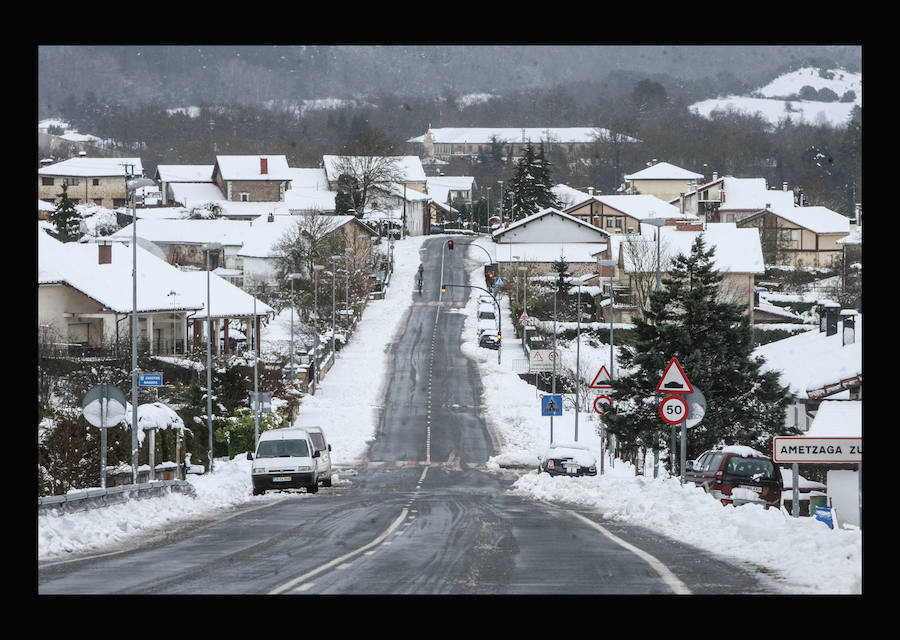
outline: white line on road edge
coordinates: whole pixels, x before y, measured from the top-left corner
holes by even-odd
[[[676,594],[683,595],[690,595],[691,593],[687,586],[674,575],[666,566],[653,556],[618,537],[596,522],[572,510],[571,513],[602,533],[610,539],[643,559],[659,574],[662,579]]]
[[[336,565],[340,564],[357,555],[379,544],[399,526],[405,519],[409,511],[405,507],[401,512],[400,516],[379,536],[369,543],[351,552],[333,560],[274,589],[267,594],[270,595],[277,595],[294,588],[301,583],[322,572]]]

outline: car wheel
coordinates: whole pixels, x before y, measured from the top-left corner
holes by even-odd
[[[317,493],[319,488],[317,483],[315,483],[307,487],[307,493],[308,493],[312,494]]]
[[[324,487],[331,487],[332,485],[332,480],[330,476],[327,479],[323,480],[322,485]]]
[[[253,496],[261,495],[264,494],[265,490],[260,489],[256,489],[254,488],[252,492]]]

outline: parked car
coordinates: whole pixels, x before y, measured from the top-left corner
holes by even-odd
[[[686,467],[685,474],[685,482],[692,482],[723,503],[736,506],[749,503],[756,503],[768,507],[781,508],[783,483],[781,471],[770,457],[747,446],[733,445],[705,452],[695,460],[693,464]]]
[[[597,476],[596,457],[587,447],[576,443],[554,443],[549,446],[543,455],[538,456],[539,464],[539,472],[545,472],[553,476],[561,475],[572,476]]]
[[[271,489],[305,488],[308,493],[316,493],[318,489],[317,459],[321,455],[312,442],[309,434],[306,430],[297,428],[281,428],[261,433],[255,454],[247,453],[248,459],[252,460],[251,473],[253,488],[253,495],[260,495]]]
[[[496,350],[500,348],[500,344],[501,340],[497,333],[496,329],[489,329],[482,332],[479,337],[479,346],[485,348]]]
[[[327,441],[323,429],[318,426],[304,426],[303,428],[308,432],[311,442],[320,455],[315,458],[316,462],[318,482],[324,487],[332,487],[332,479],[331,445]]]

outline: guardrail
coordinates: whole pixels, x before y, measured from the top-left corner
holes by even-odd
[[[59,510],[67,513],[90,510],[135,499],[142,499],[159,496],[175,492],[195,496],[195,489],[191,483],[181,480],[167,480],[138,484],[122,485],[109,488],[94,488],[58,496],[38,497],[38,510],[40,514],[53,510]]]

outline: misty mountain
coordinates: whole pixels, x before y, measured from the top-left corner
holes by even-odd
[[[47,45],[38,47],[38,118],[55,115],[66,100],[82,100],[91,93],[100,102],[132,106],[151,104],[172,106],[241,104],[256,105],[270,102],[391,95],[419,97],[457,96],[472,93],[501,93],[566,86],[615,84],[616,75],[624,73],[669,78],[666,89],[675,96],[681,83],[710,92],[759,87],[780,73],[810,62],[861,71],[861,47],[817,45],[705,46],[665,45],[568,46],[472,45],[119,45]],[[691,100],[711,96],[690,95]]]

